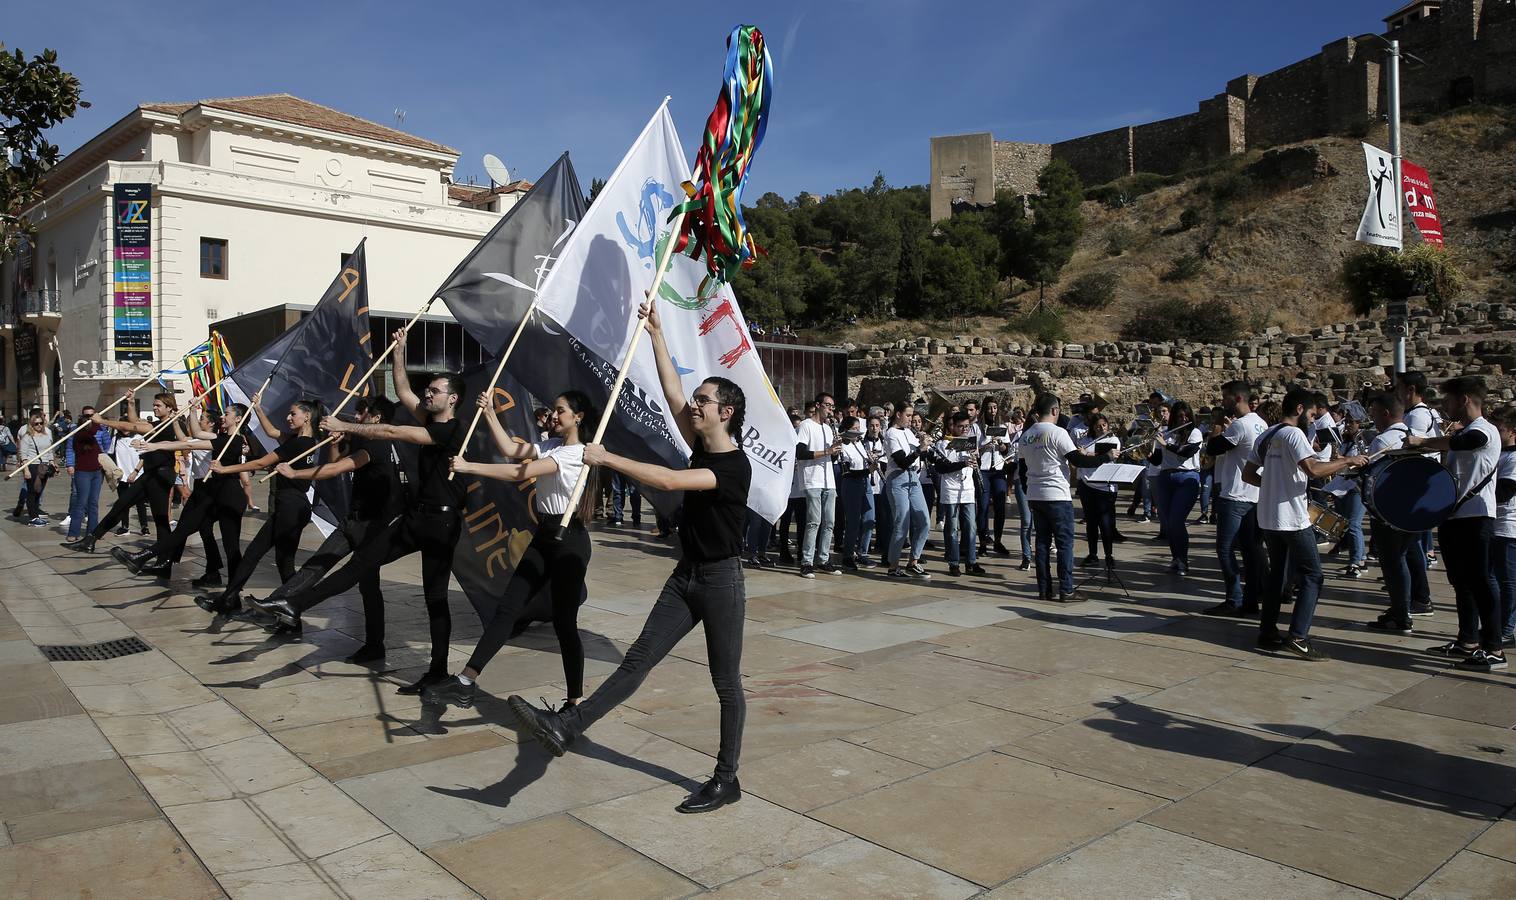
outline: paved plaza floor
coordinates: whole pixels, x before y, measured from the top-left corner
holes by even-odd
[[[1440,610],[1411,637],[1376,635],[1361,627],[1382,608],[1377,569],[1351,582],[1334,563],[1314,635],[1333,660],[1316,664],[1254,651],[1255,623],[1200,616],[1218,598],[1211,528],[1196,525],[1193,575],[1169,576],[1151,527],[1127,523],[1119,555],[1125,586],[1091,583],[1092,601],[1068,606],[1038,602],[1033,579],[1005,556],[986,559],[991,577],[950,579],[936,554],[928,583],[868,574],[799,579],[792,569],[749,574],[744,673],[748,704],[740,803],[705,816],[677,816],[673,807],[713,770],[719,718],[697,629],[621,708],[558,760],[519,733],[503,699],[510,693],[561,701],[564,679],[551,629],[540,625],[511,643],[484,674],[476,708],[440,710],[394,692],[424,670],[428,644],[416,559],[385,568],[390,651],[382,666],[344,664],[364,626],[356,592],[313,610],[299,642],[276,641],[250,623],[212,619],[190,601],[198,556],[169,585],[131,576],[104,553],[86,557],[61,548],[59,531],[5,522],[0,537],[0,897],[330,898],[681,897],[708,891],[731,897],[1087,898],[1092,897],[1516,897],[1516,675],[1458,673],[1419,651],[1453,632],[1451,596],[1441,569],[1432,575]],[[673,564],[673,548],[644,532],[610,528],[596,532],[583,629],[590,690],[618,664]],[[36,647],[137,636],[151,650],[98,662],[47,662]],[[462,665],[482,629],[469,603],[454,587],[453,671]],[[271,560],[250,589],[259,595],[276,583]]]

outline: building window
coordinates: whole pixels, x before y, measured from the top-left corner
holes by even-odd
[[[228,277],[227,267],[228,261],[228,243],[225,239],[202,238],[200,242],[200,273],[203,278],[224,279]]]

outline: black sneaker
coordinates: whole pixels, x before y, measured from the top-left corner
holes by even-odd
[[[1241,606],[1234,606],[1228,602],[1223,601],[1203,610],[1201,614],[1221,617],[1236,618],[1242,617]]]
[[[563,721],[562,716],[551,709],[538,709],[517,695],[510,695],[507,700],[508,705],[522,727],[530,734],[551,754],[556,757],[562,757],[566,749],[574,740],[574,735]]]
[[[1026,571],[1030,569],[1032,564],[1031,560],[1024,557],[1018,566],[1018,571]]]
[[[1418,617],[1431,617],[1434,613],[1434,604],[1430,602],[1414,602],[1410,604],[1409,612],[1411,616]]]
[[[851,557],[843,559],[842,566],[843,568],[849,571],[857,571],[859,567],[857,560]]]
[[[442,681],[451,677],[446,673],[435,673],[428,671],[412,684],[399,687],[397,693],[405,695],[420,695],[428,686]]]
[[[344,659],[351,664],[362,664],[379,660],[384,658],[386,654],[386,649],[383,644],[373,645],[365,644]]]
[[[1060,603],[1072,603],[1083,602],[1089,599],[1086,596],[1076,590],[1071,592],[1059,594],[1057,600]]]
[[[1285,649],[1286,643],[1284,637],[1277,632],[1260,634],[1256,645],[1259,650],[1270,652],[1274,652]]]
[[[904,579],[910,577],[905,570],[897,567],[890,569],[887,573],[887,577]]]
[[[1462,659],[1473,655],[1476,649],[1462,647],[1456,640],[1428,648],[1424,651],[1429,655],[1454,659]]]
[[[814,579],[815,577],[815,568],[809,565],[802,565],[798,573],[801,578]]]
[[[817,567],[817,571],[830,575],[839,575],[843,574],[843,570],[833,562],[828,561]]]
[[[949,565],[948,572],[949,576],[954,577],[960,577],[962,574],[960,567],[956,565]]]
[[[1373,621],[1366,623],[1366,627],[1379,632],[1409,636],[1413,634],[1412,624],[1409,620],[1397,621],[1390,618],[1388,613]]]
[[[1508,664],[1503,652],[1490,653],[1482,649],[1474,650],[1468,657],[1455,662],[1455,667],[1460,669],[1478,671],[1490,671],[1507,668]]]
[[[1291,637],[1285,640],[1285,649],[1306,661],[1325,661],[1331,659],[1326,653],[1314,647],[1308,639]]]
[[[1080,565],[1085,567],[1098,565],[1099,561],[1098,554],[1089,554],[1081,560]]]
[[[865,556],[866,557],[860,557],[857,561],[857,568],[864,570],[871,570],[878,567],[879,563]]]
[[[984,577],[989,575],[988,571],[982,566],[976,563],[968,566],[966,570],[969,575]]]
[[[930,574],[918,562],[914,562],[905,567],[905,570],[911,577],[919,579],[930,579]]]
[[[449,704],[463,708],[471,708],[474,703],[477,683],[464,684],[458,676],[450,676],[443,680],[431,683],[423,687],[421,695],[424,702]]]
[[[794,564],[795,560],[792,554],[788,552],[783,552],[778,555],[779,564],[788,566]]]

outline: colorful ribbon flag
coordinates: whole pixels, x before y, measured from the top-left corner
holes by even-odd
[[[761,30],[753,26],[738,26],[729,34],[722,89],[709,116],[695,167],[701,183],[684,182],[683,186],[689,200],[674,209],[670,217],[685,215],[674,249],[695,259],[705,258],[708,273],[700,291],[703,295],[710,281],[726,282],[739,267],[751,265],[758,250],[747,230],[740,206],[752,159],[764,139],[773,89],[772,64]]]
[[[193,397],[201,397],[215,385],[216,406],[224,408],[227,400],[224,388],[217,384],[235,369],[230,352],[219,332],[212,332],[210,338],[188,351],[181,359],[184,368],[174,369],[165,369],[162,374],[182,374],[188,376]]]

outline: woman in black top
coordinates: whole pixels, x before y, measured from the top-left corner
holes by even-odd
[[[240,592],[271,545],[275,551],[281,582],[289,580],[295,572],[294,561],[300,538],[311,517],[312,507],[307,495],[308,484],[276,474],[274,481],[274,502],[268,518],[244,551],[242,558],[223,591],[218,595],[202,595],[195,600],[203,609],[219,614],[235,613],[241,609]],[[319,462],[320,452],[312,450],[319,441],[317,426],[322,414],[319,400],[302,399],[292,403],[286,416],[287,429],[278,429],[264,412],[255,396],[253,406],[265,433],[281,441],[276,449],[256,459],[238,464],[212,463],[212,474],[234,478],[242,472],[260,471],[286,461],[295,469],[314,468]]]
[[[124,521],[133,507],[145,500],[150,507],[158,541],[166,541],[170,535],[169,498],[175,479],[175,456],[172,450],[153,449],[141,455],[141,474],[120,494],[110,510],[83,540],[73,546],[81,552],[93,552],[98,539]],[[126,420],[109,420],[96,413],[92,418],[96,425],[104,425],[126,434],[148,435],[156,426],[139,418],[134,403],[135,391],[128,390],[125,396]],[[176,414],[177,408],[173,394],[164,392],[155,395],[152,407],[157,420]],[[153,437],[151,444],[169,443],[183,438],[181,434],[166,429]]]
[[[688,398],[660,328],[656,306],[645,304],[640,313],[646,320],[665,399],[681,434],[693,451],[688,468],[679,471],[610,454],[600,445],[588,445],[583,453],[587,464],[604,466],[659,490],[684,492],[684,514],[679,536],[684,555],[665,585],[639,637],[629,649],[617,670],[585,701],[561,712],[536,708],[514,694],[507,701],[521,724],[553,754],[560,757],[577,736],[633,694],[648,674],[697,623],[704,626],[711,676],[720,707],[720,745],[714,777],[677,808],[680,813],[708,812],[741,798],[736,772],[746,711],[740,676],[746,591],[739,557],[752,465],[739,442],[746,401],[741,387],[722,376],[707,377]]]

